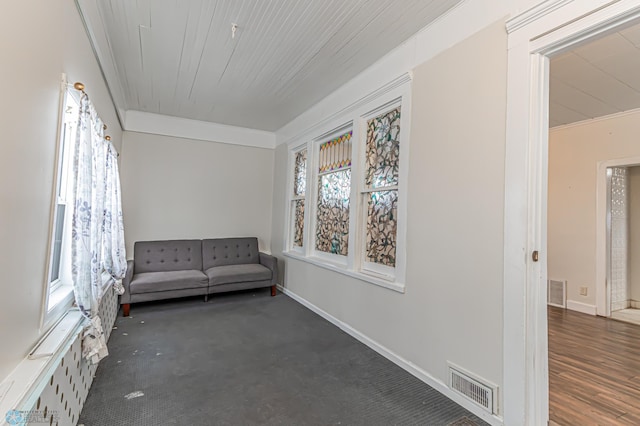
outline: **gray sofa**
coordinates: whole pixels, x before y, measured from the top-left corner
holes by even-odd
[[[271,295],[275,296],[278,273],[277,259],[272,256],[259,252],[257,238],[226,238],[222,239],[188,240],[137,241],[134,246],[134,260],[129,260],[126,277],[122,280],[125,291],[120,302],[123,307],[123,315],[128,317],[131,303],[199,295],[207,299],[209,294],[229,291],[267,287],[271,287]]]

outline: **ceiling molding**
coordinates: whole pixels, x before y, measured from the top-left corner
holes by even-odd
[[[130,131],[206,141],[270,149],[275,149],[276,143],[275,133],[266,131],[183,118],[130,110],[125,114],[125,130]]]
[[[413,80],[412,72],[409,71],[392,80],[381,87],[369,93],[345,107],[329,115],[319,122],[309,127],[296,135],[278,143],[278,145],[284,144],[288,145],[312,136],[315,137],[318,132],[329,123],[344,115],[354,111],[376,99],[393,90]]]
[[[506,22],[506,28],[508,33],[511,33],[539,19],[544,16],[549,14],[573,1],[574,0],[547,0],[513,17]]]

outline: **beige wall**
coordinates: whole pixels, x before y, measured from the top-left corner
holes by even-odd
[[[121,133],[110,98],[95,59],[73,0],[34,1],[28,0],[7,0],[0,3],[0,81],[4,81],[2,98],[0,102],[0,128],[2,133],[0,147],[0,256],[3,274],[0,284],[0,382],[22,360],[40,336],[40,318],[44,295],[55,156],[59,108],[60,83],[61,73],[66,73],[70,81],[82,81],[98,112],[108,126],[116,148],[120,149]]]
[[[502,328],[504,172],[507,56],[504,20],[490,26],[415,69],[412,94],[413,103],[408,190],[408,225],[406,294],[402,294],[297,260],[285,258],[285,284],[287,288],[444,382],[448,382],[446,361],[451,361],[497,384],[502,385]],[[284,246],[284,231],[287,148],[281,145],[276,152],[273,246],[279,255]]]
[[[630,296],[633,301],[640,302],[640,167],[635,166],[628,169],[629,175],[629,216],[630,220],[629,227],[629,282]]]
[[[133,258],[133,242],[144,240],[246,236],[257,236],[261,249],[269,249],[271,245],[271,218],[274,150],[201,141],[134,132],[125,132],[124,137],[121,172],[123,201],[123,209],[128,258]]]
[[[597,162],[628,157],[640,156],[640,144],[637,139],[640,132],[640,112],[563,128],[551,130],[549,136],[549,181],[548,204],[548,277],[552,279],[567,280],[567,299],[595,306],[596,250],[596,190]],[[579,289],[584,286],[588,288],[588,296],[580,296]]]

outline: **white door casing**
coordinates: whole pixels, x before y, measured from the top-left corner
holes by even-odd
[[[546,279],[548,139],[548,109],[549,57],[571,49],[592,39],[619,29],[640,19],[640,0],[607,1],[603,0],[548,0],[507,21],[508,43],[507,119],[505,168],[504,311],[504,414],[504,424],[509,425],[542,425],[548,423],[548,351],[547,342]],[[535,262],[531,257],[534,250],[540,251],[539,261]]]

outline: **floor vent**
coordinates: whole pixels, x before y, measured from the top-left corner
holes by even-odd
[[[548,305],[557,307],[566,308],[566,281],[554,280],[548,279]]]
[[[449,364],[449,384],[450,388],[479,405],[487,411],[493,414],[497,411],[496,402],[497,386],[485,384],[477,378],[473,377],[459,367]]]

